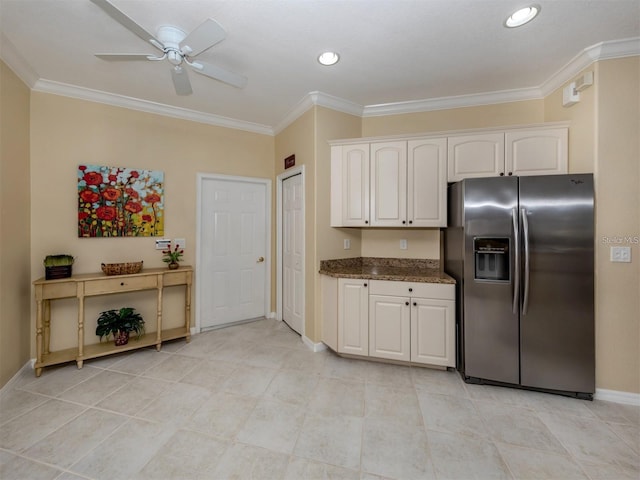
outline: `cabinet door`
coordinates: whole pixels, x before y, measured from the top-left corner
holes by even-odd
[[[321,282],[322,334],[322,341],[330,348],[336,352],[338,349],[338,279],[325,275],[320,275]]]
[[[448,137],[448,182],[455,182],[465,178],[497,176],[504,173],[504,133],[491,133]]]
[[[450,300],[421,299],[411,298],[411,362],[450,367],[455,367],[456,356],[455,351],[455,302]]]
[[[338,279],[338,352],[359,355],[368,355],[369,345],[368,338],[369,334],[368,323],[368,292],[366,280],[344,279]]]
[[[371,144],[371,184],[370,188],[371,200],[371,226],[396,227],[406,225],[407,219],[407,158],[406,141]]]
[[[561,174],[568,173],[568,128],[549,128],[547,129],[525,129],[506,132],[505,137],[506,152],[505,157],[505,168],[508,175],[516,175],[523,176],[530,175]]]
[[[407,181],[407,213],[409,226],[418,227],[447,227],[447,202],[446,198],[447,178],[447,138],[436,138],[434,139],[412,140],[408,142]]]
[[[410,303],[408,297],[369,295],[369,355],[373,357],[406,361],[410,361]]]
[[[357,144],[353,145],[333,146],[331,150],[331,226],[337,227],[344,226],[367,226],[369,222],[369,144]]]

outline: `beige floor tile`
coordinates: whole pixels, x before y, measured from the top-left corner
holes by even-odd
[[[566,451],[558,440],[532,410],[505,404],[500,404],[484,401],[476,401],[475,405],[480,415],[483,419],[493,440],[499,442],[562,454],[566,454]]]
[[[497,446],[503,458],[516,479],[529,480],[589,480],[584,471],[569,455],[562,455],[505,444],[498,443]]]
[[[430,430],[487,438],[489,434],[485,425],[471,400],[454,396],[443,395],[418,392],[418,399],[425,426],[428,431]]]
[[[163,354],[162,352],[158,352],[154,349],[143,349],[137,351],[133,354],[124,358],[108,367],[109,370],[136,375],[140,375],[150,368],[164,360],[167,354]]]
[[[239,444],[233,444],[226,450],[213,474],[210,479],[262,480],[283,478],[288,465],[288,455],[252,446]]]
[[[14,418],[27,412],[49,400],[49,398],[44,396],[25,391],[13,389],[9,389],[0,393],[0,425],[1,425]]]
[[[587,407],[600,419],[609,422],[627,424],[633,424],[640,427],[640,406],[635,406],[597,400],[592,401],[594,402],[587,403]]]
[[[326,359],[324,368],[322,374],[324,377],[335,378],[356,383],[363,383],[365,382],[367,370],[370,366],[370,362],[363,360],[349,359],[340,357],[333,353],[331,353]]]
[[[438,479],[454,479],[465,480],[471,478],[475,478],[487,480],[494,479],[512,479],[511,473],[493,442],[488,440],[466,436],[436,432],[428,432],[428,441],[430,453]]]
[[[167,358],[148,369],[141,375],[143,376],[168,381],[177,381],[189,373],[194,369],[199,367],[203,362],[203,360],[177,354],[165,354]]]
[[[311,414],[326,416],[346,416],[363,417],[365,409],[365,387],[364,383],[355,383],[344,380],[332,378],[321,378],[311,399],[308,405],[308,410]]]
[[[614,464],[600,465],[583,464],[582,467],[591,480],[638,480],[640,477],[640,472],[636,469],[627,469]]]
[[[411,480],[436,479],[435,474],[428,453],[427,436],[423,428],[384,421],[370,418],[365,418],[364,425],[362,452],[362,470],[366,472],[393,478]]]
[[[223,391],[230,393],[241,395],[259,396],[263,395],[278,370],[263,368],[244,366],[239,366],[233,373],[233,375],[229,376],[222,387]]]
[[[380,385],[367,383],[365,387],[365,417],[411,425],[422,426],[423,421],[418,401],[415,390],[411,388]]]
[[[306,410],[302,407],[264,399],[258,403],[240,431],[236,436],[237,441],[243,443],[265,448],[270,450],[287,454],[291,454],[303,424]]]
[[[53,432],[66,423],[82,413],[86,407],[52,399],[30,411],[9,421],[0,427],[0,448],[5,448],[14,452],[19,452],[23,451],[41,439]]]
[[[611,423],[607,423],[608,427],[612,430],[630,447],[640,456],[640,428],[634,425]]]
[[[168,424],[156,423],[138,419],[130,419],[95,448],[80,460],[70,467],[71,472],[99,480],[120,480],[132,477],[138,473],[176,431],[172,428],[168,428]]]
[[[227,439],[233,439],[249,417],[254,409],[258,401],[257,397],[235,395],[224,392],[213,393],[202,406],[185,422],[184,427],[199,431],[211,435]]]
[[[0,477],[4,480],[52,480],[57,478],[61,474],[61,470],[32,461],[28,459],[6,453],[6,456],[0,466]]]
[[[225,342],[212,351],[208,359],[220,360],[230,362],[240,362],[250,355],[254,347],[255,349],[255,344],[249,343],[229,342]]]
[[[265,392],[265,397],[289,404],[299,406],[306,406],[310,400],[320,379],[317,375],[286,370],[281,370],[274,377]]]
[[[155,480],[164,479],[197,480],[214,478],[213,473],[229,444],[225,441],[213,438],[198,432],[180,430],[171,437],[133,478],[137,480]]]
[[[101,408],[128,415],[135,415],[157,398],[171,386],[171,383],[154,379],[142,377],[135,377],[128,383],[96,404],[96,407]]]
[[[88,453],[127,420],[126,417],[93,409],[89,409],[35,444],[24,452],[25,456],[37,459],[60,467],[67,468]]]
[[[537,392],[527,392],[527,406],[538,412],[544,412],[557,414],[578,416],[590,418],[594,418],[595,415],[589,408],[590,401],[573,398],[557,395],[553,395]]]
[[[213,392],[222,390],[224,383],[238,367],[237,364],[227,362],[203,360],[197,367],[191,370],[183,377],[179,381],[183,383],[195,385],[206,388]]]
[[[324,417],[307,415],[293,452],[295,456],[352,469],[359,469],[360,461],[362,438],[363,419],[355,417]]]
[[[204,388],[192,385],[182,384],[171,384],[154,400],[146,407],[136,414],[138,417],[153,421],[181,424],[185,421],[211,396],[211,392]]]
[[[413,384],[418,391],[429,393],[434,393],[446,395],[454,395],[460,397],[467,397],[467,393],[462,380],[457,372],[426,368],[412,367],[410,372]]]
[[[469,397],[475,400],[481,400],[494,403],[510,405],[526,408],[530,408],[529,401],[531,392],[525,390],[489,385],[482,385],[470,384],[464,383]]]
[[[406,366],[392,365],[383,363],[371,362],[371,363],[366,370],[366,374],[365,376],[367,384],[373,384],[397,387],[412,387],[411,372],[410,374],[411,368]]]
[[[66,390],[102,372],[102,370],[88,366],[81,369],[78,369],[75,363],[61,366],[43,369],[41,377],[34,379],[34,381],[22,387],[23,390],[50,396],[58,396]]]
[[[279,346],[255,344],[250,350],[250,353],[238,361],[243,364],[249,366],[261,367],[274,369],[278,369],[282,366],[284,359],[287,355],[288,349]]]
[[[636,470],[640,473],[640,456],[611,430],[606,423],[597,419],[556,415],[541,413],[540,418],[576,459],[579,463],[602,464],[615,464],[625,469]]]
[[[360,480],[360,473],[356,470],[352,470],[296,457],[292,457],[285,474],[284,480],[320,479],[343,480]]]
[[[131,375],[105,370],[77,385],[67,390],[60,395],[59,398],[87,405],[93,405],[123,387],[137,377]]]
[[[327,351],[316,352],[312,354],[308,351],[296,349],[287,349],[287,353],[282,362],[281,369],[298,371],[311,374],[321,374],[324,368],[325,363],[327,359],[331,354]]]

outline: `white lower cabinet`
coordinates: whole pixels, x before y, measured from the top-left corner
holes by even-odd
[[[398,281],[364,280],[327,277],[326,281],[322,282],[323,340],[329,347],[341,353],[445,367],[455,367],[456,355],[455,332],[455,286],[451,284],[414,283]]]
[[[373,357],[406,361],[411,361],[411,340],[410,303],[408,298],[377,295],[369,295],[369,355]]]
[[[367,280],[349,279],[340,278],[338,281],[338,352],[366,356],[369,354],[369,321]]]

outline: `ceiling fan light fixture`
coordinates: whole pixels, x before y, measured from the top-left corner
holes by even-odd
[[[504,23],[504,26],[508,28],[515,28],[523,25],[533,20],[540,12],[542,8],[538,5],[531,5],[520,9],[516,11],[507,18]]]
[[[329,51],[321,53],[318,57],[318,62],[323,65],[326,66],[330,66],[335,64],[339,61],[340,57],[338,53],[330,51]]]

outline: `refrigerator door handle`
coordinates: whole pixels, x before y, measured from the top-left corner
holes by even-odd
[[[526,316],[528,309],[530,274],[530,259],[529,236],[529,228],[526,209],[522,207],[521,212],[521,216],[523,228],[523,237],[525,261],[524,276],[524,290],[522,306],[522,314]]]
[[[516,206],[512,210],[512,217],[515,247],[514,271],[513,303],[512,312],[517,315],[518,312],[519,302],[520,280],[520,240],[518,224],[518,212]]]

